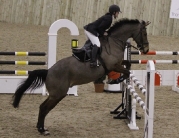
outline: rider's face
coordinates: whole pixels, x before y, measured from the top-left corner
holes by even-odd
[[[114,17],[115,18],[117,18],[119,14],[119,12],[115,12]]]

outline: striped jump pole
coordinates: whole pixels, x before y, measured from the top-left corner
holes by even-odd
[[[0,74],[8,74],[21,75],[27,75],[32,71],[22,70],[16,70],[12,71],[8,70],[3,70],[5,71],[0,71]]]
[[[130,115],[128,116],[129,118],[129,122],[128,127],[132,130],[139,130],[138,126],[136,124],[136,101],[139,103],[143,110],[144,110],[146,109],[144,101],[142,100],[140,96],[136,93],[135,89],[133,89],[133,86],[129,85],[128,84],[127,88],[133,96],[135,99],[132,99],[132,103],[130,102],[128,102],[132,104],[133,105],[128,106],[131,107]]]
[[[130,74],[130,77],[132,81],[139,89],[142,93],[144,96],[146,94],[146,90],[139,80],[133,75],[135,74]]]
[[[131,54],[134,55],[179,55],[179,51],[174,51],[176,52],[170,51],[150,51],[146,54],[144,54],[139,51],[131,51]]]
[[[136,92],[135,89],[133,89],[132,85],[128,85],[127,88],[127,90],[128,88],[130,92],[140,105],[144,111],[145,109],[145,104],[142,100],[140,96],[139,98],[139,96]]]
[[[11,65],[46,65],[47,63],[46,62],[36,61],[0,61],[0,65],[8,65],[6,64]]]
[[[167,63],[168,64],[179,64],[179,60],[153,60],[154,64],[161,64],[159,63],[163,64]],[[131,60],[130,63],[133,64],[147,64],[148,60]]]
[[[19,56],[44,56],[47,54],[44,52],[0,52],[0,55],[6,55]]]
[[[60,19],[56,21],[50,26],[48,33],[49,38],[48,45],[48,59],[47,57],[48,63],[47,67],[48,69],[56,63],[57,45],[57,40],[58,30],[64,27],[68,28],[69,29],[71,33],[69,34],[74,35],[79,35],[79,31],[77,26],[71,21],[67,19]],[[0,77],[0,85],[1,91],[0,93],[14,93],[14,91],[17,87],[19,82],[28,77],[26,75],[28,75],[30,71],[17,70],[11,71],[6,70],[2,70],[1,69],[0,74],[12,74],[23,75],[25,76],[16,76],[10,75],[6,76],[2,75]],[[5,56],[9,55],[10,56],[44,56],[47,54],[44,52],[0,52],[0,55]],[[68,90],[67,94],[74,94],[76,97],[77,95],[77,86],[74,86]],[[35,93],[41,93],[44,95],[46,95],[46,91],[45,84],[42,88],[35,90]],[[16,64],[35,64],[37,63],[27,62],[29,63],[23,62],[17,62]],[[73,46],[77,45],[78,42],[73,40]],[[8,63],[9,64],[15,64],[15,62],[16,61]],[[41,64],[43,65],[46,64],[46,63]]]

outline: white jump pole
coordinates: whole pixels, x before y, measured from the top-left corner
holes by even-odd
[[[77,35],[75,36],[79,35],[79,31],[77,26],[71,21],[67,19],[60,19],[56,21],[50,26],[48,34],[49,38],[48,49],[48,69],[56,63],[56,57],[57,41],[57,34],[58,30],[64,27],[68,28],[70,31],[72,36],[73,35]],[[77,93],[77,86],[73,86],[71,89],[70,87],[67,94],[75,94],[73,95],[78,96]]]

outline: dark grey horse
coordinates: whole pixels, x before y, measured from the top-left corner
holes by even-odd
[[[48,98],[40,105],[39,115],[38,117],[37,128],[39,132],[45,135],[50,133],[44,127],[44,123],[46,115],[66,96],[69,88],[75,85],[79,85],[91,82],[98,79],[106,73],[106,71],[112,71],[119,72],[123,74],[123,79],[128,78],[130,73],[129,68],[129,64],[127,68],[121,66],[130,62],[123,60],[124,55],[124,51],[127,39],[132,37],[137,44],[139,49],[143,54],[147,53],[149,49],[149,44],[147,38],[146,26],[150,23],[147,22],[135,20],[122,19],[114,24],[109,30],[110,36],[106,37],[101,37],[100,40],[102,48],[102,51],[100,56],[105,66],[101,66],[94,68],[90,68],[90,62],[80,62],[73,56],[68,57],[60,60],[56,63],[49,69],[39,70],[35,70],[30,73],[28,77],[17,89],[13,97],[13,107],[17,108],[24,93],[28,90],[33,90],[40,87],[45,83],[47,89],[49,94]]]

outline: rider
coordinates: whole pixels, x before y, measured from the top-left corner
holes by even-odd
[[[119,12],[121,12],[119,6],[115,5],[111,5],[109,8],[109,12],[104,15],[103,16],[99,18],[95,21],[86,25],[87,26],[84,26],[85,31],[84,31],[88,39],[90,39],[91,43],[93,44],[92,51],[90,67],[92,67],[92,68],[97,66],[97,61],[96,63],[97,55],[97,54],[100,48],[100,42],[98,37],[105,36],[109,35],[108,34],[106,31],[106,29],[107,29],[111,26],[112,22],[113,17],[114,18],[116,19],[118,16]]]

